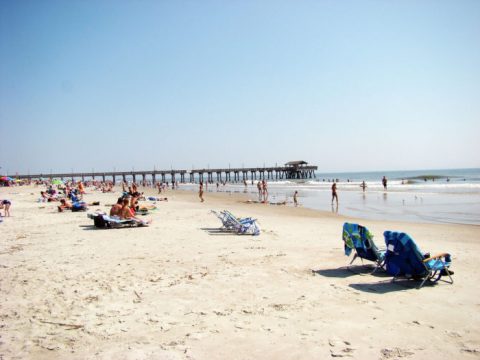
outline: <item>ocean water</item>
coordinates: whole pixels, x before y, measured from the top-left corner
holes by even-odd
[[[316,178],[302,181],[297,180],[285,181],[271,181],[267,180],[269,192],[269,201],[275,203],[287,200],[291,206],[294,191],[299,191],[299,203],[305,207],[326,211],[331,211],[349,217],[368,219],[438,223],[452,223],[480,225],[480,169],[449,169],[441,170],[373,172],[331,173],[316,173]],[[248,180],[246,189],[243,183],[227,184],[219,187],[219,191],[247,193],[252,200],[258,200],[258,193],[255,184]],[[337,191],[339,199],[339,206],[331,205],[331,186],[333,180],[337,180]],[[386,192],[381,181],[383,176],[387,178],[388,182]],[[217,191],[216,184],[209,185],[208,191]],[[367,186],[365,193],[360,186],[363,180]],[[188,184],[187,188],[195,189],[195,184]]]

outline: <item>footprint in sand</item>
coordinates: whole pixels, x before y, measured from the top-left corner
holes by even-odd
[[[331,357],[352,357],[355,350],[351,345],[352,344],[348,341],[336,339],[329,339],[329,346],[331,347],[330,351]]]
[[[381,350],[381,358],[382,360],[389,359],[395,359],[409,356],[414,355],[414,353],[410,351],[403,349],[399,348],[387,349],[389,348],[385,348]]]

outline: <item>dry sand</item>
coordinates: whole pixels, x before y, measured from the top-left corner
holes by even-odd
[[[409,233],[426,252],[437,253],[447,251],[453,255],[454,285],[441,283],[416,290],[414,282],[391,283],[390,278],[381,272],[371,275],[359,268],[363,274],[356,274],[344,268],[350,259],[344,256],[341,230],[344,221],[356,221],[338,215],[299,208],[242,203],[240,195],[206,193],[202,204],[194,192],[169,191],[169,202],[158,202],[151,227],[107,230],[95,230],[85,213],[58,213],[54,203],[37,203],[40,187],[0,188],[0,197],[12,200],[11,216],[0,225],[0,359],[327,359],[333,357],[347,357],[355,359],[424,359],[430,357],[440,359],[480,358],[479,226],[418,224],[357,220],[375,233],[377,244],[383,244],[383,230],[399,230]],[[209,229],[219,228],[219,220],[208,212],[212,209],[219,210],[228,209],[238,216],[252,216],[259,219],[263,234],[257,237],[215,233]],[[86,196],[87,202],[99,200],[102,205],[89,208],[106,210],[104,204],[113,203],[118,195],[90,191]]]

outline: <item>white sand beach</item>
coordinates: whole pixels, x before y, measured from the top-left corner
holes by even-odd
[[[93,229],[93,223],[84,212],[57,212],[55,203],[37,203],[41,188],[29,187],[0,188],[0,197],[12,200],[11,216],[0,223],[0,359],[327,359],[333,357],[345,357],[355,359],[474,359],[480,357],[479,227],[467,225],[443,225],[359,220],[302,208],[243,203],[241,195],[205,193],[205,203],[199,203],[197,193],[179,190],[166,193],[170,201],[157,203],[157,210],[147,216],[154,220],[150,227],[103,230]],[[391,277],[380,271],[372,275],[360,267],[359,274],[346,270],[345,265],[351,260],[343,254],[342,226],[345,221],[357,221],[373,231],[377,245],[383,245],[383,230],[397,230],[409,233],[424,251],[435,253],[448,252],[453,255],[454,285],[441,282],[416,290],[417,282],[407,281],[391,284]],[[212,231],[220,226],[220,221],[209,212],[228,209],[238,216],[251,216],[258,219],[262,232],[260,236],[240,236]],[[120,193],[104,194],[87,189],[86,202],[100,201],[101,205],[89,208],[107,210],[106,204],[113,204]]]

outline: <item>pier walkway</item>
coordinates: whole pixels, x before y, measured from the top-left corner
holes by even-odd
[[[134,182],[140,181],[144,183],[149,182],[154,184],[159,181],[164,182],[174,182],[178,181],[181,183],[201,181],[211,183],[215,181],[222,182],[237,182],[249,180],[264,180],[301,179],[308,179],[315,178],[315,172],[318,166],[308,166],[306,162],[302,161],[288,162],[285,166],[265,167],[220,168],[209,169],[175,170],[156,170],[130,171],[96,172],[82,172],[39,174],[17,175],[11,175],[12,178],[23,179],[73,179],[92,180],[113,181],[115,184],[118,179],[125,182],[129,179]]]

